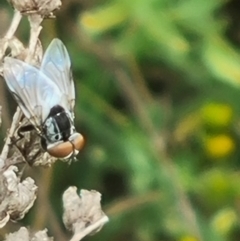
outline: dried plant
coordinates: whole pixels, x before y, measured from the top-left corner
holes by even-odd
[[[21,180],[21,176],[16,165],[20,163],[26,163],[33,165],[51,166],[56,160],[41,148],[41,140],[36,130],[28,129],[29,121],[23,114],[19,107],[18,107],[13,117],[12,123],[7,135],[3,149],[0,158],[0,228],[4,227],[10,220],[14,220],[22,219],[33,205],[36,198],[37,188],[33,179],[28,176],[25,180]],[[12,22],[4,38],[0,39],[0,75],[3,76],[4,68],[4,58],[7,48],[11,50],[10,55],[21,60],[38,67],[41,63],[43,52],[41,43],[39,39],[39,35],[42,28],[41,24],[44,18],[54,17],[53,12],[61,6],[61,0],[8,0],[15,10]],[[107,216],[103,212],[100,204],[101,198],[101,194],[95,191],[82,190],[79,197],[76,192],[77,187],[71,187],[65,191],[63,198],[63,203],[64,211],[63,220],[66,227],[74,233],[71,241],[81,240],[84,236],[99,231],[108,220]],[[6,236],[6,240],[53,240],[53,238],[48,238],[46,230],[40,231],[33,234],[30,230],[23,227],[16,232]],[[30,36],[29,45],[26,49],[21,41],[15,37],[15,33],[21,20],[25,16],[28,18],[30,26]],[[24,133],[20,133],[21,129],[25,129]]]

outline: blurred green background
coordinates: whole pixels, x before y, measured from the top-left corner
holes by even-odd
[[[56,20],[44,20],[41,39],[45,48],[55,36],[59,38],[65,43],[71,57],[77,95],[75,127],[87,138],[85,148],[78,156],[78,161],[70,165],[58,161],[50,169],[32,168],[31,172],[39,187],[39,197],[34,207],[23,221],[6,227],[1,233],[14,230],[23,223],[37,230],[45,228],[59,241],[67,240],[71,234],[64,229],[61,219],[62,211],[61,195],[68,186],[74,185],[81,189],[95,189],[102,193],[103,208],[111,221],[95,236],[89,237],[85,240],[138,241],[240,241],[240,235],[240,104],[240,2],[236,0],[210,0],[206,1],[190,0],[92,0],[64,0],[61,8],[56,14]],[[7,3],[1,1],[0,6],[1,31],[2,37],[9,25],[13,12]],[[3,108],[3,127],[10,125],[11,115],[8,110],[14,104],[12,98],[4,91],[6,97]],[[29,37],[29,27],[26,18],[18,30],[17,35],[26,45]]]

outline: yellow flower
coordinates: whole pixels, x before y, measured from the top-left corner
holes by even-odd
[[[227,104],[213,103],[209,103],[202,107],[201,113],[203,122],[208,125],[212,127],[221,127],[219,128],[225,127],[229,125],[233,117],[233,112],[232,108],[228,105]]]
[[[227,234],[233,227],[237,222],[237,215],[235,211],[232,209],[228,208],[223,210],[222,210],[213,218],[212,223],[213,228],[220,234],[223,235]]]
[[[80,16],[79,20],[81,25],[86,29],[93,32],[101,32],[106,31],[120,24],[127,19],[128,16],[127,11],[121,4],[115,3],[116,4],[108,5],[107,6],[94,10],[96,11],[86,12]]]
[[[198,239],[196,237],[188,235],[184,236],[178,241],[198,241]]]
[[[224,134],[219,134],[219,135],[208,137],[205,142],[205,146],[207,154],[211,157],[214,158],[222,158],[227,156],[231,154],[235,149],[235,143],[233,139],[229,136]]]

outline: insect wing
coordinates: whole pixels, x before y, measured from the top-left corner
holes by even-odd
[[[75,90],[71,69],[71,64],[70,60],[69,55],[66,48],[62,42],[58,39],[54,39],[50,44],[47,49],[43,58],[42,64],[41,67],[41,71],[51,79],[58,87],[63,94],[65,103],[66,104],[62,103],[63,107],[64,107],[71,112],[71,113],[73,117],[73,111],[75,103]]]
[[[47,117],[51,108],[56,105],[61,101],[62,95],[57,86],[45,75],[38,69],[24,62],[7,56],[4,60],[4,77],[9,89],[12,93],[21,109],[26,117],[31,121],[34,126],[40,126]]]

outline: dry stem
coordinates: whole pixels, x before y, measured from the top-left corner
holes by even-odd
[[[109,221],[108,217],[106,216],[105,216],[93,224],[87,227],[87,228],[80,232],[75,234],[70,241],[78,241],[85,237],[86,236],[91,233],[95,230],[102,226]]]

